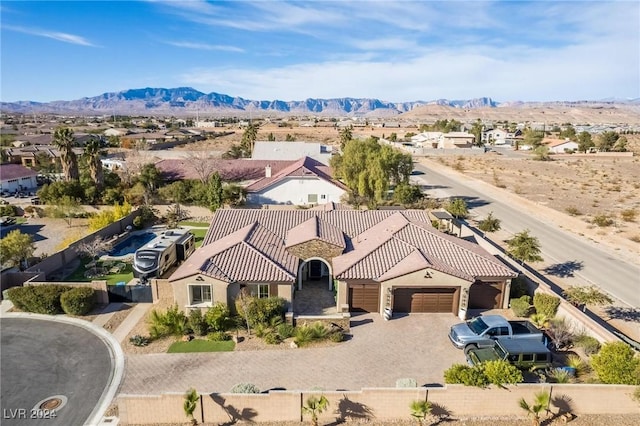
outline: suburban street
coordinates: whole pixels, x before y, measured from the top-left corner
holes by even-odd
[[[638,264],[633,264],[620,259],[607,248],[559,228],[553,224],[543,222],[536,217],[536,212],[520,210],[483,193],[482,186],[473,189],[470,182],[463,182],[454,174],[438,170],[441,166],[434,170],[416,162],[414,169],[421,173],[411,178],[425,186],[427,193],[434,197],[443,197],[452,196],[464,198],[467,202],[471,216],[484,219],[492,210],[495,217],[500,218],[502,229],[512,235],[528,228],[531,234],[539,239],[544,260],[557,265],[581,265],[572,272],[575,277],[596,285],[618,299],[634,308],[640,308],[640,268]]]

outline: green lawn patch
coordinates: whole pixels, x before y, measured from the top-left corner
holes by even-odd
[[[182,342],[182,341],[173,343],[169,348],[167,352],[170,353],[185,353],[208,352],[220,352],[233,351],[235,347],[235,343],[232,341],[212,341],[199,339],[195,339],[187,342]]]
[[[198,248],[202,245],[207,229],[190,229],[191,233],[194,235],[195,239],[195,247]]]
[[[208,228],[210,225],[210,223],[206,222],[195,222],[187,221],[178,222],[180,226],[188,226],[197,227]]]
[[[123,282],[127,283],[133,279],[133,272],[132,265],[127,263],[125,269],[119,273],[114,273],[112,274],[107,272],[105,275],[91,279],[85,276],[85,271],[92,269],[85,266],[89,261],[83,259],[82,264],[69,276],[63,281],[68,282],[89,282],[93,280],[106,280],[108,285],[114,285],[119,282]],[[97,264],[100,268],[101,263]]]

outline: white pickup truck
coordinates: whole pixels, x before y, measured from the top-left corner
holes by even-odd
[[[534,339],[543,343],[544,337],[543,333],[528,321],[510,321],[499,315],[478,316],[472,320],[457,324],[452,326],[450,330],[449,337],[454,346],[460,349],[485,348],[493,347],[496,339]]]

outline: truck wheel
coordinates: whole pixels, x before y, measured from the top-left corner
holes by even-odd
[[[478,348],[476,344],[469,344],[471,345],[467,345],[464,349],[464,354],[467,355],[470,350],[474,350]]]

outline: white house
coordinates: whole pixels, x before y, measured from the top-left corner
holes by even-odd
[[[0,191],[5,192],[14,193],[20,191],[32,190],[37,188],[36,172],[28,168],[18,164],[2,164],[0,167]]]
[[[579,146],[577,143],[568,139],[563,140],[553,140],[547,143],[547,145],[549,148],[549,152],[558,154],[560,153],[564,153],[567,151],[577,151]]]
[[[439,137],[438,144],[438,148],[443,148],[447,149],[456,148],[468,148],[472,147],[475,139],[475,135],[465,132],[450,132],[448,133],[444,133]]]
[[[329,167],[309,157],[304,157],[272,176],[270,165],[265,166],[265,177],[246,187],[248,204],[274,204],[307,205],[325,204],[331,202],[339,202],[341,197],[347,190],[346,186],[333,178]]]

